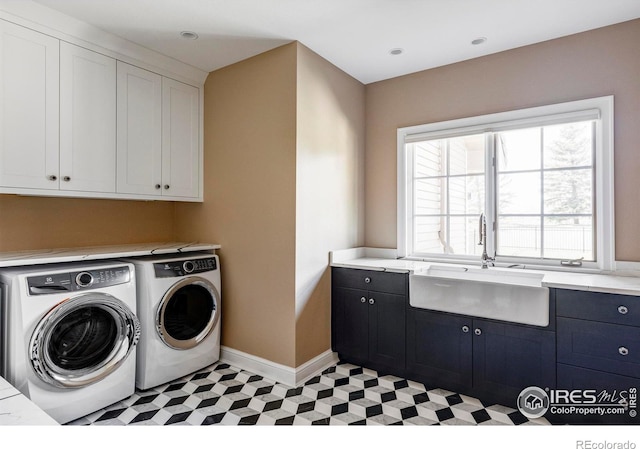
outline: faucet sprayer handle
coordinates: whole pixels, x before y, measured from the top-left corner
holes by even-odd
[[[486,224],[484,213],[481,213],[480,217],[479,218],[479,233],[480,241],[478,242],[478,246],[483,245],[484,238],[484,234],[486,231],[484,230],[485,222]]]

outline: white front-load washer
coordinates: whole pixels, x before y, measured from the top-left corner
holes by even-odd
[[[210,253],[183,253],[175,255],[145,256],[127,260],[135,264],[137,280],[138,315],[141,325],[141,334],[137,352],[136,387],[143,390],[174,380],[210,365],[219,360],[220,354],[221,307],[220,286],[220,269],[218,256]]]
[[[62,424],[86,415],[132,395],[135,390],[135,352],[140,333],[140,325],[136,313],[135,267],[130,263],[102,261],[14,267],[0,270],[0,286],[2,290],[3,344],[2,376],[46,413]]]

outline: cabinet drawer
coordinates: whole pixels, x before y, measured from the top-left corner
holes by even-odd
[[[332,282],[333,286],[338,287],[360,289],[404,295],[408,294],[407,293],[408,275],[404,273],[396,273],[334,267],[332,270]]]
[[[563,390],[595,390],[602,404],[617,403],[622,399],[629,400],[630,393],[636,395],[640,386],[640,379],[562,364],[557,365],[557,388]],[[629,412],[622,414],[601,415],[597,414],[585,415],[581,414],[551,415],[550,420],[555,424],[640,424],[639,418],[630,416]]]
[[[558,289],[556,292],[557,312],[558,316],[591,320],[617,324],[621,324],[635,326],[640,326],[640,297],[625,295],[567,290]]]
[[[640,328],[636,327],[615,325],[611,324],[557,317],[557,354],[558,362],[613,373],[640,378]]]

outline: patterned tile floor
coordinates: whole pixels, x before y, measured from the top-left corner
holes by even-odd
[[[548,424],[545,419],[529,420],[516,410],[498,405],[485,406],[479,400],[440,389],[426,390],[422,384],[392,376],[379,376],[375,371],[348,364],[337,364],[297,388],[291,388],[224,363],[217,363],[193,374],[149,390],[138,391],[127,399],[72,422],[67,425],[108,425],[125,426],[158,425],[322,425],[497,425]]]

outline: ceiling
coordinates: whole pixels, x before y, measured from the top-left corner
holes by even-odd
[[[640,17],[640,0],[204,0],[34,0],[39,4],[52,8],[133,42],[209,72],[295,40],[300,42],[352,76],[365,84],[621,22]],[[183,39],[180,35],[181,30],[198,33],[198,40]],[[487,42],[473,46],[470,41],[484,36]],[[391,55],[390,51],[397,48],[404,49],[400,55]]]

